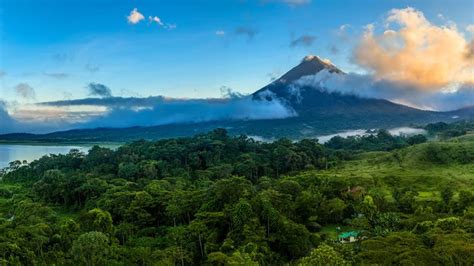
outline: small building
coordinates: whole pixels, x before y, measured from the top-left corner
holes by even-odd
[[[350,243],[355,242],[359,240],[360,240],[360,232],[356,231],[350,231],[348,232],[344,232],[338,235],[338,241],[342,243]]]

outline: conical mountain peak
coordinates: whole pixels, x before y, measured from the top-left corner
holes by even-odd
[[[282,76],[277,82],[286,83],[288,84],[293,82],[304,76],[314,75],[323,70],[327,70],[332,73],[344,73],[339,69],[327,59],[322,59],[321,57],[314,55],[308,55],[303,58],[300,64],[296,66]]]
[[[324,59],[316,55],[308,55],[303,58],[299,64],[291,69],[278,79],[268,85],[257,91],[253,94],[255,99],[269,98],[262,95],[268,95],[268,92],[276,94],[277,96],[284,97],[288,96],[288,90],[287,86],[305,76],[315,75],[321,71],[325,70],[331,73],[340,74],[345,73],[342,71],[333,64],[328,59]]]

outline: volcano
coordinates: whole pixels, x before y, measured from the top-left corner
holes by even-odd
[[[122,142],[140,139],[155,139],[182,136],[188,136],[212,130],[219,127],[228,129],[229,133],[236,135],[241,134],[260,136],[266,138],[277,138],[286,137],[296,139],[312,137],[348,130],[357,129],[389,128],[414,125],[420,125],[435,122],[451,122],[474,118],[474,108],[470,107],[448,112],[440,112],[417,109],[382,99],[360,97],[354,94],[332,91],[325,87],[325,79],[334,75],[347,75],[343,71],[329,61],[313,55],[309,55],[302,59],[300,63],[276,80],[248,96],[251,103],[257,105],[263,104],[267,101],[277,101],[290,109],[296,116],[279,119],[263,119],[259,120],[243,119],[230,119],[200,122],[175,123],[148,127],[105,128],[79,129],[38,135],[34,134],[11,134],[0,136],[0,141],[52,141],[56,142],[67,141],[91,142],[98,141],[118,141]],[[305,80],[311,80],[312,82],[301,82]]]
[[[265,98],[270,101],[271,99],[264,96],[268,96],[268,92],[272,93],[279,97],[288,98],[291,93],[288,89],[289,86],[303,77],[308,76],[316,75],[322,71],[326,71],[332,74],[340,75],[344,75],[344,72],[339,69],[328,60],[322,59],[319,56],[309,55],[302,60],[300,64],[296,66],[279,78],[268,85],[253,93],[254,99],[260,99]]]
[[[363,121],[368,119],[363,117],[367,115],[374,116],[389,116],[407,115],[407,121],[415,122],[414,119],[420,115],[420,119],[437,113],[418,109],[394,103],[384,99],[363,98],[353,94],[345,94],[338,92],[332,92],[324,87],[324,79],[331,75],[345,75],[345,73],[330,62],[317,56],[309,55],[304,58],[301,63],[270,84],[260,89],[251,95],[255,101],[266,101],[279,100],[284,102],[298,113],[298,115],[310,119],[319,116],[356,116]],[[297,82],[305,78],[312,78],[312,86]]]

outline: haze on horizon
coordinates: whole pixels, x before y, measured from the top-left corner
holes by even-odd
[[[105,121],[124,121],[120,126],[146,125],[219,119],[266,119],[298,116],[281,102],[256,104],[247,96],[279,77],[311,53],[325,58],[347,73],[344,79],[329,80],[327,89],[358,94],[363,97],[380,98],[422,109],[437,110],[454,110],[474,104],[474,1],[466,0],[453,5],[448,1],[376,1],[315,1],[308,0],[242,1],[206,1],[200,4],[184,1],[102,1],[5,0],[0,3],[0,133],[19,132],[45,132],[70,128],[108,125]],[[306,84],[319,81],[320,75],[299,81]],[[153,120],[148,122],[149,116],[137,115],[152,110]]]

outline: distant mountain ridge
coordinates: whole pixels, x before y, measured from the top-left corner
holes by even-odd
[[[345,75],[345,73],[330,62],[317,56],[306,56],[299,64],[276,80],[255,92],[250,96],[255,104],[260,104],[265,101],[272,101],[277,100],[295,111],[298,116],[282,119],[250,120],[229,120],[174,124],[146,127],[80,129],[44,134],[14,134],[0,135],[0,141],[75,141],[83,142],[106,141],[128,141],[138,139],[155,139],[180,136],[187,136],[212,130],[217,127],[225,128],[232,134],[241,134],[254,135],[270,138],[288,137],[293,138],[302,138],[335,133],[339,131],[354,129],[387,128],[443,121],[447,122],[465,119],[474,119],[474,106],[448,112],[439,112],[422,110],[391,102],[383,99],[364,98],[354,95],[328,91],[325,87],[310,86],[302,84],[294,85],[303,77],[316,75],[323,70],[332,75]]]

